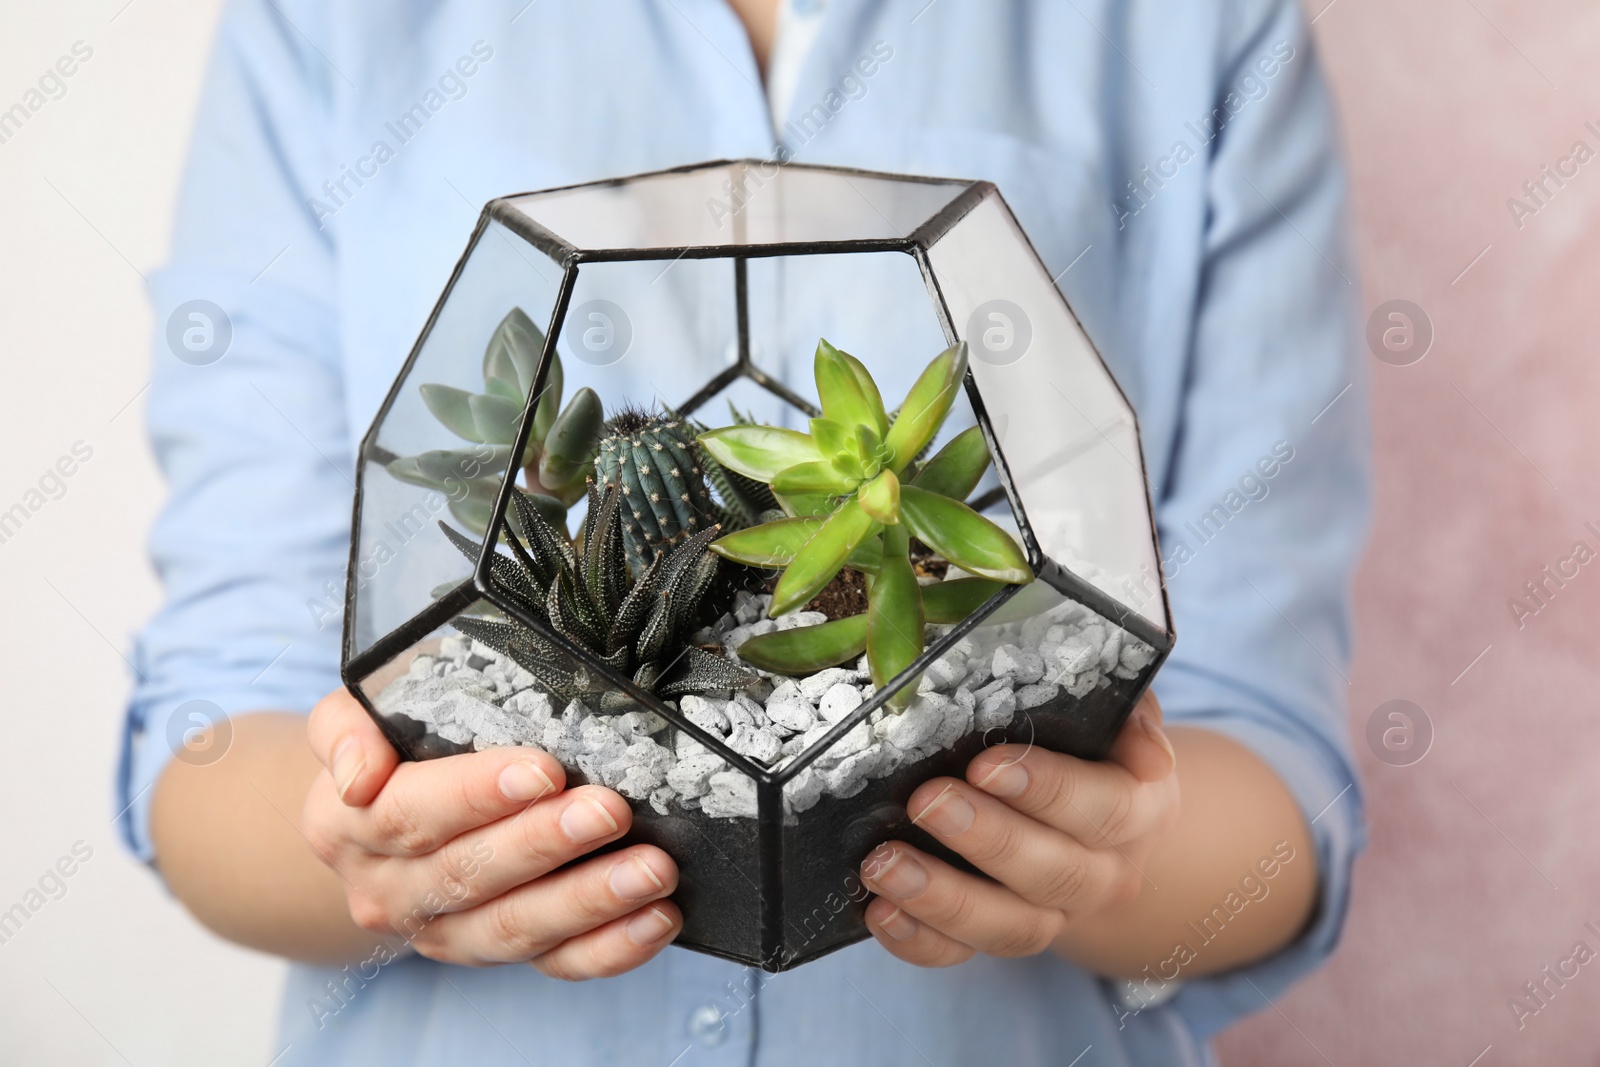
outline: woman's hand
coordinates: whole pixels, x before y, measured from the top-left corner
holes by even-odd
[[[1056,945],[1076,922],[1133,902],[1140,895],[1143,868],[1158,836],[1178,815],[1179,791],[1174,750],[1162,730],[1160,705],[1148,693],[1126,722],[1105,762],[1086,761],[1027,746],[1007,745],[990,748],[969,763],[966,782],[941,777],[921,785],[906,805],[913,822],[991,877],[967,874],[903,842],[888,842],[869,855],[862,865],[863,881],[879,896],[867,907],[868,926],[880,943],[900,959],[928,967],[961,963],[977,952],[1000,957],[1032,956]]]
[[[403,939],[422,955],[444,962],[472,965],[528,962],[551,977],[575,980],[619,974],[647,962],[673,939],[681,927],[681,913],[667,898],[677,888],[677,868],[663,850],[640,844],[563,868],[569,862],[625,835],[631,823],[631,806],[614,791],[591,785],[565,790],[564,768],[550,755],[530,747],[501,748],[430,761],[401,763],[377,726],[349,693],[339,690],[320,701],[307,727],[312,747],[324,768],[306,796],[301,830],[321,859],[342,877],[351,917],[366,931]]]

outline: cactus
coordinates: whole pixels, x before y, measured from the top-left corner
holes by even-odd
[[[593,466],[603,489],[618,489],[621,496],[621,521],[629,562],[637,572],[649,566],[656,556],[718,522],[718,511],[711,498],[699,449],[688,423],[680,417],[627,408],[611,419],[598,445]]]
[[[588,482],[588,509],[578,546],[569,545],[564,533],[546,521],[525,492],[512,493],[521,537],[507,519],[502,532],[511,555],[497,554],[491,563],[493,580],[527,614],[589,652],[611,669],[664,698],[748,686],[758,676],[692,644],[690,635],[721,606],[707,600],[717,583],[720,560],[706,548],[720,530],[714,523],[657,556],[633,579],[624,559],[621,486],[612,485],[599,492]],[[585,700],[602,710],[629,710],[635,703],[572,655],[524,624],[464,615],[452,620],[458,630],[516,661],[562,700]],[[476,560],[478,544],[441,521],[440,528],[466,557]]]

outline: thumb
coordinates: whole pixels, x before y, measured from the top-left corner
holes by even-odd
[[[1162,727],[1162,713],[1159,703],[1153,694],[1147,691],[1123,725],[1109,753],[1109,759],[1125,768],[1139,780],[1145,782],[1158,781],[1172,773],[1176,764],[1176,754]]]
[[[399,756],[369,714],[349,691],[342,688],[327,695],[314,708],[308,721],[308,739],[315,755],[328,771],[342,800],[351,807],[364,807],[374,799],[399,763]]]

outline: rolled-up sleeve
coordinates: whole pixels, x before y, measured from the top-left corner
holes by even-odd
[[[1179,640],[1155,687],[1170,721],[1204,725],[1247,745],[1282,777],[1310,825],[1321,882],[1314,920],[1291,947],[1256,966],[1188,983],[1172,1005],[1206,1037],[1246,1012],[1256,1011],[1333,952],[1346,913],[1351,867],[1366,837],[1344,715],[1351,646],[1349,586],[1367,528],[1369,484],[1366,382],[1351,330],[1358,294],[1346,247],[1343,180],[1331,107],[1302,17],[1294,3],[1249,3],[1215,105],[1233,113],[1211,147],[1204,268],[1188,363],[1188,382],[1167,484],[1158,492],[1158,515]],[[1269,88],[1264,98],[1227,100],[1248,74]],[[1254,66],[1274,55],[1282,68],[1269,81]]]
[[[136,640],[134,689],[127,711],[117,799],[122,836],[140,858],[153,858],[147,818],[153,785],[176,752],[193,761],[214,759],[230,733],[223,725],[211,750],[185,748],[198,726],[257,709],[307,710],[337,683],[339,619],[353,475],[334,308],[333,249],[306,198],[324,179],[336,73],[311,42],[324,29],[314,4],[231,3],[223,16],[202,99],[178,210],[170,263],[151,280],[157,334],[147,406],[148,433],[171,492],[151,535],[150,552],[165,589],[165,603]],[[207,301],[223,314],[200,307],[204,319],[190,319],[191,301]],[[181,332],[193,323],[198,352],[184,347]],[[168,323],[177,314],[179,344],[168,341]]]

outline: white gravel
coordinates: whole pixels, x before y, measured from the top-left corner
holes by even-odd
[[[637,801],[648,801],[657,812],[698,809],[713,817],[755,817],[755,783],[654,711],[597,716],[576,700],[560,708],[526,670],[475,641],[451,635],[443,639],[438,655],[418,655],[407,673],[384,689],[375,702],[381,714],[405,714],[445,740],[479,749],[508,745],[541,746],[566,766]],[[1155,651],[1080,605],[1065,603],[1020,622],[981,626],[929,666],[912,703],[902,713],[875,710],[784,786],[786,807],[792,812],[806,811],[825,795],[850,797],[870,782],[952,746],[969,733],[1006,728],[1018,715],[1066,696],[1081,697],[1116,678],[1132,679],[1154,659]],[[781,769],[859,708],[874,693],[863,659],[853,668],[830,668],[800,680],[768,676],[750,690],[723,696],[684,696],[677,704],[687,719],[759,764]],[[777,621],[765,618],[768,597],[739,593],[730,613],[696,637],[703,643],[721,643],[729,657],[751,635],[825,621],[819,613],[801,612]],[[944,630],[930,625],[930,639]]]

